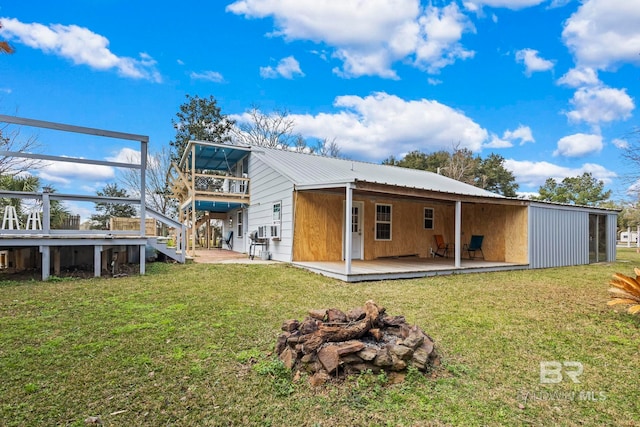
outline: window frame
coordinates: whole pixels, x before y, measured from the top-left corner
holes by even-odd
[[[423,226],[425,230],[434,230],[435,220],[435,209],[431,207],[424,207],[424,209]],[[431,226],[427,228],[427,221],[431,221]],[[427,217],[427,212],[430,211],[431,215],[430,217]]]
[[[386,203],[375,203],[375,218],[374,241],[392,241],[392,232],[393,210],[393,205]],[[383,238],[379,237],[379,233],[383,230],[379,230],[379,226],[384,224],[389,226],[389,238]],[[383,220],[379,219],[379,207],[388,207],[388,212],[389,220]]]
[[[239,210],[237,213],[237,218],[236,216],[237,222],[237,231],[237,237],[239,238],[243,236],[243,221],[244,217],[243,210]]]

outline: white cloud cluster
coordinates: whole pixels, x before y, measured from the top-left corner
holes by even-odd
[[[610,184],[617,175],[615,172],[608,170],[601,165],[586,163],[578,168],[567,168],[544,161],[540,162],[522,161],[511,159],[506,159],[504,164],[505,168],[513,172],[517,182],[523,186],[535,189],[539,188],[549,177],[559,181],[567,177],[573,177],[581,175],[586,172],[591,173],[596,179],[601,180],[606,184]]]
[[[545,2],[547,0],[468,0],[463,2],[464,6],[467,10],[474,11],[479,11],[484,6],[495,8],[505,8],[513,10],[516,10],[538,5]]]
[[[578,68],[574,68],[570,70],[563,76],[558,80],[558,84],[565,85],[574,88],[585,86],[593,86],[601,84],[597,73],[593,68],[587,67],[580,67]]]
[[[527,49],[518,50],[515,55],[516,61],[525,65],[525,75],[530,76],[535,72],[539,72],[551,70],[554,66],[554,62],[543,58],[539,56],[539,52],[537,50],[526,48]]]
[[[459,9],[455,2],[441,8],[430,5],[422,8],[418,0],[360,0],[347,2],[304,0],[239,0],[227,6],[227,11],[250,18],[274,17],[276,29],[271,35],[282,37],[289,41],[298,40],[309,40],[329,46],[334,49],[333,56],[343,61],[342,67],[333,71],[344,77],[371,75],[394,79],[398,76],[392,68],[393,63],[400,60],[411,60],[415,66],[433,73],[457,60],[472,57],[474,53],[464,49],[459,42],[464,32],[474,30],[468,19]]]
[[[603,70],[614,69],[622,63],[640,63],[640,25],[640,8],[637,1],[625,0],[585,0],[578,9],[566,22],[562,34],[563,40],[575,57],[578,66]]]
[[[515,141],[519,141],[519,145],[523,145],[529,142],[535,142],[530,126],[519,125],[514,131],[506,130],[501,138],[494,134],[492,134],[491,140],[482,147],[485,148],[508,148],[513,147]]]
[[[201,72],[191,72],[189,75],[191,79],[195,80],[210,81],[208,82],[220,83],[224,81],[224,78],[221,73],[214,71],[205,71]]]
[[[284,58],[279,61],[276,67],[266,66],[268,67],[260,67],[260,75],[264,78],[275,78],[282,77],[286,79],[293,79],[296,75],[300,76],[304,76],[299,63],[293,56],[289,56]]]
[[[334,106],[341,110],[333,114],[322,113],[315,115],[290,115],[295,122],[296,130],[308,137],[335,139],[345,154],[377,161],[390,155],[413,150],[431,151],[442,149],[449,149],[458,144],[473,151],[480,151],[482,144],[488,137],[488,132],[462,113],[436,101],[424,99],[408,101],[381,91],[365,97],[353,96],[340,96],[335,99]]]
[[[43,180],[65,186],[80,182],[86,183],[92,181],[97,181],[102,182],[111,180],[116,176],[113,168],[106,166],[77,163],[63,162],[48,162],[46,165],[37,171],[38,176]]]
[[[125,77],[161,82],[162,78],[156,68],[156,61],[146,53],[141,53],[138,59],[127,57],[120,57],[111,52],[108,47],[110,41],[105,37],[95,33],[86,28],[73,25],[52,24],[48,26],[37,23],[25,23],[13,18],[0,18],[3,25],[0,34],[9,40],[13,40],[44,52],[66,58],[78,65],[86,65],[93,69],[102,70],[114,69],[121,75]]]
[[[602,87],[584,87],[577,90],[570,102],[575,108],[567,113],[567,117],[574,122],[584,122],[596,126],[603,123],[626,119],[630,117],[632,112],[635,107],[633,99],[627,94],[625,89],[618,89]]]
[[[602,135],[578,133],[561,138],[558,142],[556,151],[553,152],[554,156],[577,157],[583,157],[590,154],[598,153],[603,149]]]

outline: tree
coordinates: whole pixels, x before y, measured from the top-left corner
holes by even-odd
[[[341,150],[340,146],[336,143],[336,138],[329,140],[325,138],[319,141],[318,141],[317,145],[313,148],[313,152],[321,156],[336,158],[342,158]]]
[[[168,216],[174,214],[177,207],[175,201],[169,188],[168,176],[171,164],[171,155],[167,147],[163,147],[158,153],[149,153],[147,160],[145,198],[146,205],[159,212]],[[138,195],[142,194],[141,187],[141,183],[139,170],[133,169],[122,169],[119,173],[119,181],[131,194]],[[139,163],[139,157],[128,159],[131,163]]]
[[[597,206],[609,198],[612,190],[604,191],[604,182],[593,177],[591,173],[585,173],[583,175],[575,177],[566,177],[559,184],[554,178],[548,178],[545,182],[539,189],[539,196],[532,198],[538,200],[586,206]]]
[[[31,175],[7,175],[0,175],[0,189],[9,191],[30,192],[36,192],[40,185],[40,181],[38,177]],[[19,198],[2,198],[0,201],[0,207],[12,206],[15,207],[18,217],[22,217],[25,213],[23,199]]]
[[[0,53],[12,54],[15,50],[14,49],[8,42],[4,40],[0,40]],[[0,21],[0,28],[2,28],[2,24]]]
[[[24,138],[20,136],[20,127],[12,127],[9,125],[0,126],[0,151],[4,151],[26,153],[32,153],[39,150],[40,146],[35,136],[31,136]],[[41,164],[39,160],[10,156],[0,156],[0,175],[18,175],[27,171],[38,168]]]
[[[260,111],[258,107],[254,106],[246,114],[247,120],[237,124],[233,131],[237,139],[247,145],[267,147],[272,148],[287,149],[293,145],[299,152],[300,148],[300,137],[296,138],[293,133],[294,127],[294,121],[289,116],[287,110],[276,110],[270,114],[266,114]]]
[[[492,153],[487,158],[480,160],[476,175],[476,186],[502,195],[508,197],[517,197],[517,190],[519,186],[515,181],[515,177],[513,173],[504,167],[505,160],[502,156]]]
[[[90,219],[93,223],[92,228],[96,229],[109,230],[109,221],[111,217],[131,218],[136,215],[136,210],[133,205],[124,203],[102,202],[96,202],[95,204],[96,214],[91,215]],[[114,183],[112,184],[107,184],[101,191],[97,191],[97,196],[112,197],[117,197],[124,198],[128,197],[127,190],[120,188]]]
[[[207,141],[219,143],[225,143],[231,141],[230,133],[234,126],[235,122],[221,113],[221,109],[217,106],[217,102],[213,96],[207,98],[193,97],[187,94],[186,96],[187,102],[181,105],[175,119],[172,119],[172,124],[176,132],[175,139],[169,143],[174,150],[172,160],[179,161],[182,156],[187,145],[190,140]]]

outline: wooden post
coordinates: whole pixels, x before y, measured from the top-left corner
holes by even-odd
[[[352,237],[351,226],[352,220],[353,194],[353,186],[350,182],[345,188],[346,195],[345,212],[345,225],[344,229],[345,233],[344,237],[345,241],[345,274],[347,275],[351,274],[352,250]]]

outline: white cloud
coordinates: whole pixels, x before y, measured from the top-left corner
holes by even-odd
[[[224,81],[224,78],[221,73],[214,71],[206,71],[202,72],[191,72],[189,76],[191,79],[196,80],[210,81],[211,82],[220,83]]]
[[[141,155],[140,151],[125,147],[118,151],[112,156],[105,159],[112,162],[126,163],[135,164],[140,164]]]
[[[567,136],[560,139],[557,144],[557,149],[553,154],[554,156],[577,157],[582,157],[591,154],[599,153],[603,147],[602,136],[593,134],[588,134],[579,133]]]
[[[494,148],[492,149],[501,148],[508,148],[513,147],[513,143],[510,141],[501,138],[494,134],[491,134],[491,140],[487,143],[483,145],[483,148]]]
[[[571,121],[578,122],[584,122],[594,125],[604,122],[610,122],[629,118],[635,106],[632,98],[628,95],[624,89],[616,89],[605,87],[600,87],[590,88],[579,88],[575,93],[571,102],[574,106],[574,110],[568,112],[567,116]]]
[[[512,131],[508,130],[503,133],[503,138],[510,141],[514,141],[519,140],[521,145],[530,142],[535,142],[535,139],[533,137],[531,128],[529,126],[519,125],[518,128]]]
[[[536,188],[544,184],[547,178],[552,178],[560,182],[563,178],[579,176],[586,172],[591,173],[596,179],[601,180],[606,184],[611,183],[613,179],[617,177],[616,173],[608,170],[600,165],[587,163],[578,168],[569,168],[543,161],[542,162],[522,161],[511,159],[506,159],[504,164],[505,168],[513,172],[517,182],[523,186],[531,188]]]
[[[85,183],[92,181],[107,181],[115,177],[114,168],[106,166],[77,163],[63,162],[48,162],[46,165],[37,171],[38,176],[43,180],[59,184],[65,186],[80,182]]]
[[[640,25],[640,6],[637,1],[625,0],[584,0],[576,12],[566,21],[562,36],[565,43],[575,57],[578,65],[602,70],[613,69],[624,63],[640,63]]]
[[[140,53],[140,58],[120,57],[111,52],[108,47],[110,41],[105,37],[95,33],[86,28],[73,25],[52,24],[48,26],[37,23],[27,24],[13,18],[0,18],[3,25],[0,34],[7,39],[16,41],[35,49],[69,59],[76,65],[86,65],[93,69],[102,70],[114,69],[121,75],[125,77],[161,82],[162,78],[156,68],[156,61],[145,53]]]
[[[612,144],[617,148],[620,149],[624,149],[622,150],[629,148],[629,142],[625,140],[616,138],[612,140]]]
[[[558,80],[558,84],[565,85],[571,87],[576,88],[584,86],[591,86],[600,85],[600,81],[597,73],[593,68],[587,67],[581,68],[575,68],[570,70]]]
[[[432,78],[428,78],[427,81],[429,85],[431,85],[435,86],[439,85],[443,83],[443,81],[438,79]]]
[[[340,96],[335,99],[334,106],[342,111],[331,114],[323,113],[315,115],[291,115],[297,131],[308,137],[335,139],[345,154],[377,161],[396,153],[414,150],[431,151],[441,149],[450,149],[459,142],[460,147],[478,151],[482,148],[482,144],[488,137],[488,132],[462,113],[438,102],[424,99],[407,101],[396,96],[381,92],[366,97],[352,96]]]
[[[342,61],[342,66],[333,71],[344,77],[356,77],[364,75],[375,75],[385,78],[397,79],[396,72],[391,68],[394,62],[402,60],[412,60],[414,65],[434,73],[457,60],[471,57],[474,53],[463,49],[459,42],[464,31],[473,31],[473,26],[454,2],[440,9],[430,5],[422,8],[418,0],[376,0],[340,1],[292,0],[238,0],[226,7],[227,11],[250,18],[261,18],[274,17],[275,29],[270,35],[284,38],[288,41],[307,40],[330,46],[333,50],[333,57]]]
[[[275,78],[282,77],[288,79],[293,79],[297,75],[304,76],[299,63],[293,56],[289,56],[280,60],[275,68],[270,66],[264,67],[260,67],[260,75],[264,78]]]
[[[549,60],[544,59],[539,56],[539,52],[536,50],[527,48],[527,49],[518,50],[515,55],[516,61],[525,65],[525,75],[530,76],[532,73],[551,70],[554,66],[554,62]]]
[[[478,11],[484,6],[495,8],[506,8],[516,10],[538,5],[546,1],[547,0],[468,0],[463,2],[465,8],[471,11]]]

